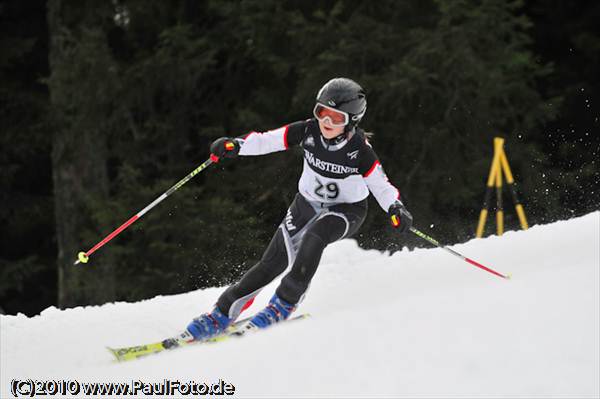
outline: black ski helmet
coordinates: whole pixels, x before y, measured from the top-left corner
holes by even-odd
[[[359,84],[352,80],[347,78],[333,78],[324,85],[319,91],[317,95],[316,101],[326,106],[334,108],[349,114],[349,123],[346,130],[350,130],[360,122],[366,111],[367,104],[365,92]]]

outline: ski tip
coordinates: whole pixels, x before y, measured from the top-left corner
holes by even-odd
[[[114,358],[117,362],[121,362],[122,360],[117,353],[117,350],[113,348],[106,346],[106,349],[112,354]]]
[[[511,280],[512,278],[512,274],[508,273],[505,277],[507,280]]]

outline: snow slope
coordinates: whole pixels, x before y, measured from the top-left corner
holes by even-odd
[[[212,383],[222,379],[236,386],[235,396],[246,397],[368,396],[405,397],[599,397],[599,323],[600,211],[583,217],[457,245],[452,248],[503,273],[512,273],[514,279],[506,281],[469,265],[439,249],[424,249],[388,254],[360,249],[352,239],[328,246],[310,290],[298,312],[311,312],[312,319],[284,325],[245,338],[212,345],[199,345],[126,363],[114,363],[104,346],[124,346],[158,340],[180,331],[192,317],[211,307],[223,288],[214,288],[133,303],[117,303],[64,310],[49,308],[36,317],[0,316],[1,374],[1,398],[10,397],[11,379],[76,379],[80,381],[114,382],[135,380],[160,381],[166,378]],[[260,309],[274,291],[272,284],[258,297],[250,312]]]

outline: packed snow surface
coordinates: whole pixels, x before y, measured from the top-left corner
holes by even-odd
[[[11,397],[11,381],[17,379],[113,382],[178,380],[212,384],[220,379],[234,385],[236,397],[383,397],[599,397],[599,319],[600,211],[583,217],[471,241],[451,248],[500,272],[512,274],[512,281],[498,278],[436,248],[400,251],[392,255],[359,248],[354,240],[345,240],[328,247],[306,298],[296,312],[312,314],[310,319],[286,324],[252,335],[215,344],[201,344],[124,363],[116,363],[104,346],[125,346],[161,340],[182,330],[193,317],[210,308],[224,288],[211,288],[173,296],[162,296],[136,303],[117,303],[61,310],[51,307],[34,317],[0,315],[1,345],[1,398]],[[246,314],[258,311],[274,292],[276,281],[264,290]]]

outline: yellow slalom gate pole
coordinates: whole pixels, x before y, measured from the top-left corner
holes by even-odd
[[[503,205],[502,202],[502,169],[500,166],[501,158],[503,153],[503,149],[504,139],[500,138],[495,138],[494,142],[495,152],[498,156],[498,160],[497,162],[495,183],[496,189],[496,213],[497,231],[497,235],[500,236],[503,234],[504,228]]]
[[[500,158],[501,165],[505,175],[506,175],[507,184],[510,188],[513,200],[515,207],[520,223],[522,230],[528,230],[528,224],[523,207],[518,196],[516,189],[514,180],[505,152],[503,151]]]
[[[485,194],[483,207],[480,214],[476,231],[476,238],[482,238],[484,231],[487,217],[493,188],[496,188],[497,201],[496,208],[497,234],[502,235],[504,231],[504,215],[502,199],[503,174],[511,192],[516,212],[519,218],[521,228],[524,230],[528,229],[528,224],[523,207],[518,196],[514,179],[504,149],[504,139],[497,136],[494,140],[494,154],[487,183],[486,193]]]
[[[500,167],[499,161],[500,159],[500,154],[496,152],[495,148],[493,159],[490,167],[490,171],[486,186],[487,186],[484,201],[480,215],[476,232],[476,237],[480,238],[482,237],[487,217],[489,210],[489,206],[497,172],[496,170]]]

